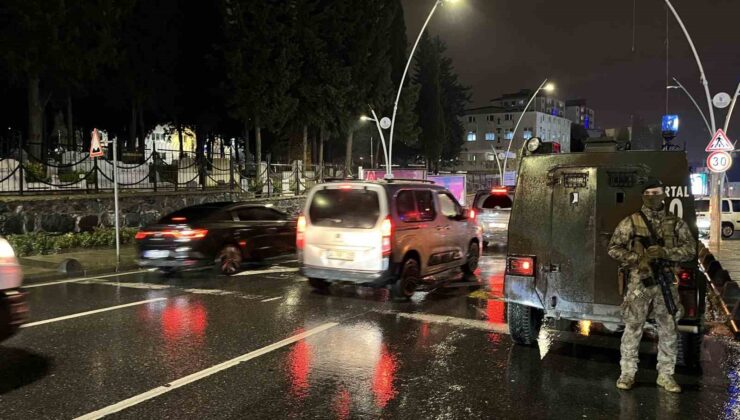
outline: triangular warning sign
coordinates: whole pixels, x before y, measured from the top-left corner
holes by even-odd
[[[733,144],[722,129],[718,129],[712,139],[707,146],[705,150],[706,152],[721,151],[734,151],[734,146]]]
[[[104,154],[101,147],[99,134],[97,129],[94,129],[92,133],[91,143],[90,148],[90,154],[89,152],[90,157],[102,157]]]

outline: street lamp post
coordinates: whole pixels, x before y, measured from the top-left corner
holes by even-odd
[[[710,136],[714,134],[705,115],[703,111],[697,102],[694,98],[684,86],[674,77],[673,79],[676,84],[675,86],[666,86],[666,89],[681,89],[687,95],[694,105],[700,114],[704,121]]]
[[[390,162],[392,157],[392,150],[396,117],[397,113],[398,105],[405,80],[406,77],[415,52],[422,36],[431,19],[439,5],[445,2],[452,3],[458,0],[436,0],[418,35],[410,53],[402,75],[394,104],[390,130],[387,159],[388,163],[388,168],[385,177],[390,179],[393,177],[390,166]]]
[[[506,173],[506,167],[508,159],[509,154],[511,149],[511,145],[513,142],[518,128],[527,110],[538,94],[543,89],[548,92],[552,92],[554,89],[554,85],[551,83],[548,84],[548,79],[546,78],[542,83],[536,90],[526,105],[521,113],[515,126],[513,130],[512,137],[509,141],[506,154],[504,160],[502,176]],[[503,184],[503,177],[502,182]]]
[[[390,159],[384,135],[383,130],[380,124],[380,120],[372,107],[369,106],[372,116],[372,117],[365,116],[361,116],[361,120],[366,121],[371,121],[375,122],[381,141],[386,162],[386,175],[391,173],[391,166]],[[387,118],[384,118],[384,121],[387,125]]]

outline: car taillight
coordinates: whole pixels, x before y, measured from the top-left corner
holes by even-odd
[[[476,220],[476,215],[477,217],[476,211],[474,209],[470,209],[469,212],[468,218],[474,221]]]
[[[508,193],[508,189],[504,188],[493,188],[491,191],[492,194],[506,194]]]
[[[304,247],[305,240],[306,220],[304,215],[300,215],[297,220],[296,244],[297,250],[302,250]]]
[[[381,227],[382,243],[382,256],[390,256],[392,249],[392,244],[393,224],[390,215],[383,220]]]
[[[678,273],[679,286],[684,287],[695,287],[694,277],[691,269],[682,268]]]
[[[137,240],[141,240],[144,239],[151,234],[151,232],[139,231],[138,231],[135,236],[136,241]]]
[[[507,263],[506,270],[507,274],[523,276],[534,276],[535,262],[533,257],[507,257]]]
[[[208,229],[187,229],[183,230],[175,230],[153,231],[140,231],[136,233],[135,238],[137,240],[141,240],[151,236],[156,236],[169,237],[177,239],[195,240],[204,238],[208,234]]]

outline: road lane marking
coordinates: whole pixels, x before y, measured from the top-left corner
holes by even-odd
[[[280,267],[276,268],[263,270],[245,271],[233,275],[236,276],[247,276],[263,274],[284,273],[294,272],[298,272],[300,268],[291,268]]]
[[[280,341],[243,355],[186,376],[164,385],[155,388],[112,405],[76,418],[75,420],[83,420],[98,419],[118,412],[179,388],[240,364],[301,340],[339,325],[337,322],[330,322]]]
[[[121,287],[138,289],[155,290],[162,290],[171,288],[172,286],[168,285],[156,284],[151,283],[129,282],[113,282],[93,279],[86,281],[80,282],[80,284],[92,284],[105,285],[117,287]]]
[[[99,279],[120,276],[125,276],[131,274],[140,273],[144,273],[148,271],[144,270],[135,270],[133,271],[123,272],[119,273],[104,275],[78,278],[56,281],[48,282],[33,284],[23,285],[24,289],[40,287],[48,286],[67,283],[82,282],[80,281]]]
[[[284,298],[281,296],[277,296],[279,297],[270,298],[259,301],[261,302],[268,302],[278,300]]]
[[[22,328],[26,328],[61,321],[81,317],[95,314],[110,311],[138,305],[160,301],[167,300],[167,298],[155,298],[153,299],[145,300],[111,307],[103,308],[95,310],[74,314],[50,319],[28,323],[20,326]]]
[[[509,334],[508,324],[499,323],[492,323],[487,321],[439,315],[420,313],[409,313],[386,310],[376,310],[377,313],[388,315],[394,315],[399,317],[411,319],[419,321],[444,324],[468,328],[472,328],[501,333]]]

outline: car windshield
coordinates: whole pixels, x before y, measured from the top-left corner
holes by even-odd
[[[709,208],[709,200],[696,200],[695,203],[695,211],[698,212],[707,212]]]
[[[360,189],[328,189],[317,191],[313,197],[309,211],[310,222],[315,226],[335,227],[358,228],[368,229],[375,226],[379,217],[380,209],[378,195],[375,191]]]
[[[506,194],[501,193],[495,194],[484,195],[478,199],[477,207],[484,209],[508,209],[512,207],[512,199]]]

